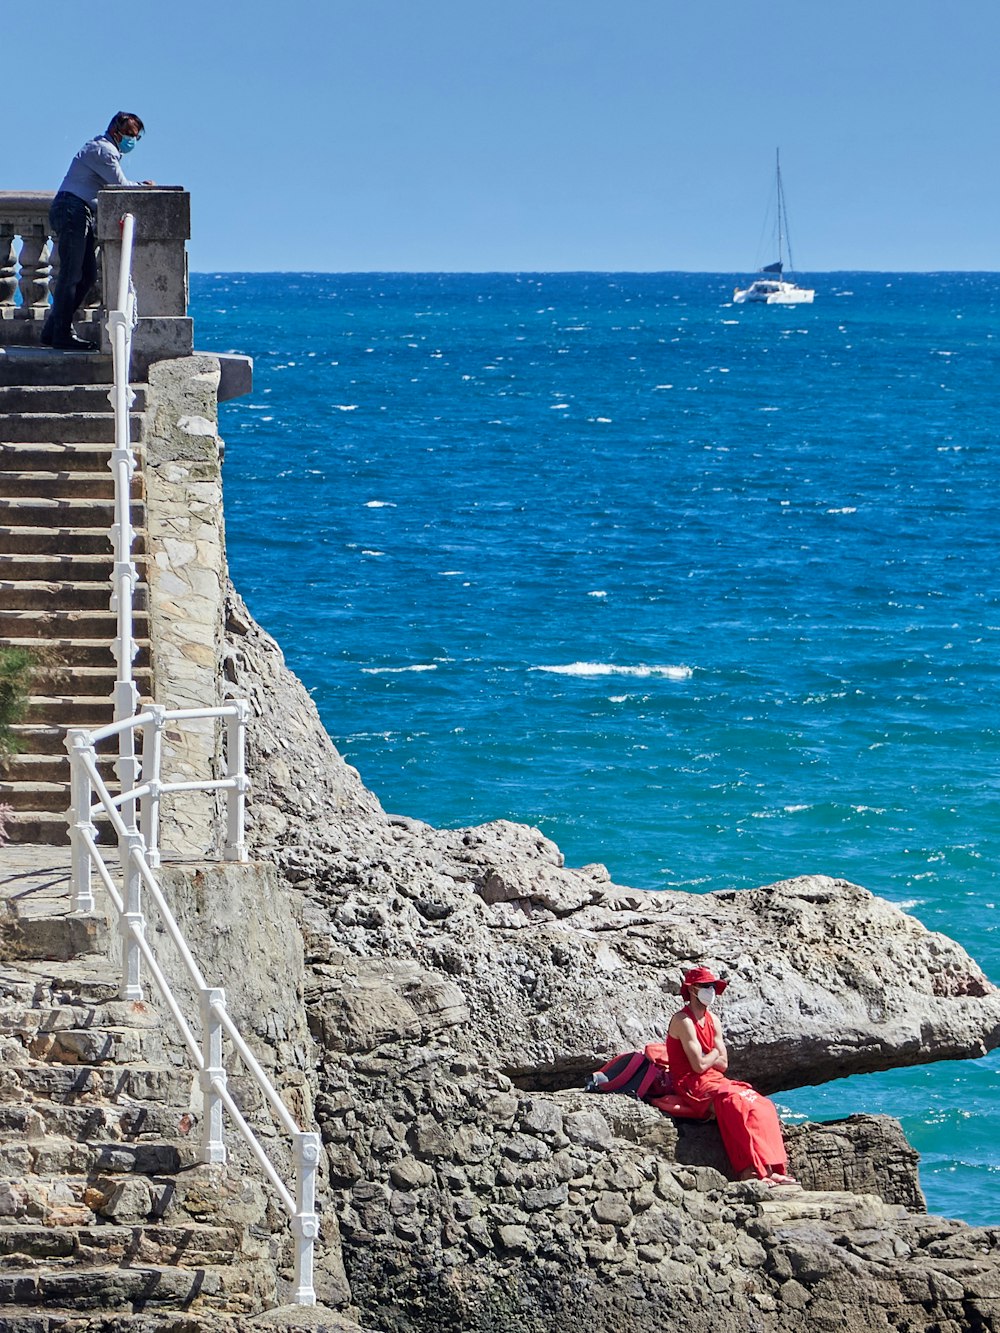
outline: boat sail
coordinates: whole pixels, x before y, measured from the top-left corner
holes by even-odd
[[[760,271],[765,276],[753,280],[746,289],[734,289],[733,300],[734,304],[751,303],[760,303],[785,305],[813,303],[815,290],[801,287],[784,277],[785,263],[785,253],[787,249],[789,273],[793,270],[791,247],[788,230],[787,213],[780,163],[780,149],[776,149],[776,199],[777,261],[763,267]]]

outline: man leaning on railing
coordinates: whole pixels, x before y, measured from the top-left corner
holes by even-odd
[[[117,112],[104,133],[88,141],[74,157],[50,208],[49,223],[58,240],[60,263],[53,294],[53,303],[40,334],[40,342],[61,350],[96,351],[97,345],[77,336],[72,327],[74,315],[95,282],[97,271],[95,238],[98,191],[106,185],[133,186],[154,186],[154,181],[133,182],[126,177],[121,166],[122,155],[131,151],[144,134],[143,121],[133,113]]]

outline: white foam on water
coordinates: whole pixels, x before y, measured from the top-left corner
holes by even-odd
[[[464,572],[459,570],[447,570],[445,571],[440,571],[440,576],[449,577],[459,576]]]
[[[382,556],[386,553],[380,550],[372,549],[366,549],[362,548],[361,554],[367,556]]]
[[[377,500],[370,500],[365,503],[365,507],[373,508],[392,507],[397,507],[395,503]]]
[[[783,807],[783,812],[788,814],[801,812],[813,808],[808,804],[795,804],[791,805],[787,805]]]
[[[607,592],[603,590],[593,590],[588,592],[588,596],[596,598],[603,598],[607,597]]]
[[[420,672],[433,671],[437,669],[437,665],[433,663],[431,664],[417,664],[401,667],[387,667],[361,668],[363,674],[401,674],[411,672]]]
[[[336,409],[345,412],[354,411],[358,409],[358,405],[354,404],[349,405],[341,404],[332,404]]]
[[[594,419],[598,423],[607,424],[611,424],[613,419],[606,417],[601,416]]]
[[[682,680],[690,678],[693,673],[690,667],[682,665],[639,665],[629,666],[606,663],[584,662],[577,662],[564,665],[547,665],[531,667],[530,670],[554,674],[584,677],[624,676],[643,678],[654,676],[661,676],[669,679]]]
[[[560,403],[550,404],[550,410],[555,410],[568,409],[570,405],[567,403],[564,402]]]
[[[628,695],[618,695],[614,696],[609,696],[609,702],[616,703],[622,703],[627,701],[629,697]]]
[[[844,506],[846,507],[834,508],[830,508],[825,511],[828,514],[851,514],[857,512],[857,507],[851,506]]]
[[[655,390],[668,390],[674,388],[674,384],[659,384],[654,386]]]

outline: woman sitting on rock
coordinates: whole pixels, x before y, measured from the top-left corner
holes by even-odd
[[[796,1183],[787,1172],[787,1158],[779,1119],[773,1103],[746,1083],[727,1079],[728,1056],[721,1029],[709,1010],[712,1001],[725,990],[729,981],[717,979],[707,967],[697,967],[684,974],[680,995],[687,1003],[672,1017],[667,1032],[667,1057],[675,1093],[690,1106],[692,1115],[705,1116],[707,1104],[712,1106],[726,1152],[738,1179],[760,1179],[774,1185]]]

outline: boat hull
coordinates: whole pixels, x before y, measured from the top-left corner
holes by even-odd
[[[789,283],[774,283],[762,284],[754,283],[747,289],[734,291],[733,304],[753,303],[787,305],[807,304],[814,302],[815,289],[805,289]]]

